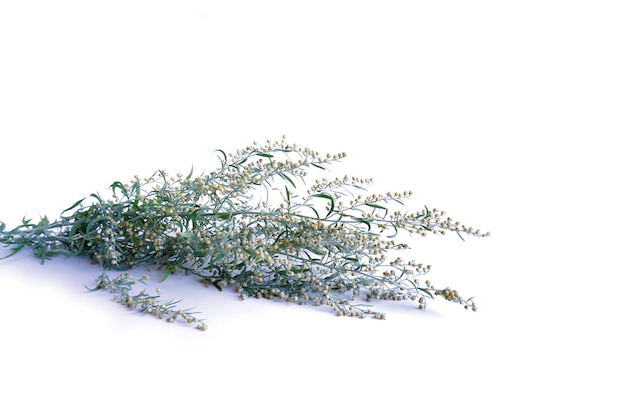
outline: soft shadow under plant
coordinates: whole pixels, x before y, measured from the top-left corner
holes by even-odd
[[[231,155],[218,149],[220,165],[216,171],[198,176],[171,175],[160,169],[148,178],[134,177],[129,183],[115,182],[110,186],[113,195],[106,199],[96,193],[77,201],[52,222],[45,216],[35,223],[25,217],[19,226],[10,230],[0,221],[0,242],[10,247],[10,256],[29,246],[42,262],[56,255],[89,257],[101,270],[94,288],[111,290],[119,303],[172,322],[181,319],[203,330],[207,327],[192,311],[179,309],[177,301],[163,302],[158,288],[154,295],[143,289],[138,292],[133,290],[137,284],[147,285],[148,273],[136,279],[130,273],[139,266],[162,270],[164,279],[174,273],[193,276],[206,285],[218,288],[233,287],[243,300],[249,297],[283,300],[332,308],[339,315],[384,318],[384,313],[372,310],[371,300],[412,300],[423,310],[427,300],[438,296],[475,311],[477,307],[471,298],[462,298],[454,289],[433,286],[427,279],[422,283],[420,278],[430,270],[430,266],[397,257],[395,252],[408,249],[408,244],[395,241],[400,233],[419,235],[452,233],[482,237],[489,235],[450,219],[443,211],[426,208],[412,212],[400,211],[411,191],[362,195],[372,180],[352,177],[314,180],[308,189],[300,190],[309,170],[326,170],[328,165],[345,157],[344,153],[324,156],[311,149],[285,143],[268,141],[265,145],[254,144]]]

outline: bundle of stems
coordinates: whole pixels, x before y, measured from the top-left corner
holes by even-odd
[[[242,299],[252,297],[328,306],[340,315],[385,318],[384,314],[363,303],[378,299],[412,300],[423,310],[427,300],[438,296],[476,311],[473,299],[464,299],[453,289],[433,286],[428,279],[422,283],[420,277],[430,271],[430,266],[396,257],[394,252],[408,249],[409,245],[395,240],[400,233],[419,235],[451,233],[481,237],[489,235],[450,219],[445,212],[425,207],[415,212],[393,210],[392,206],[401,207],[412,191],[362,195],[372,180],[352,177],[315,180],[307,190],[299,191],[309,170],[327,170],[328,165],[344,158],[344,153],[323,156],[308,148],[288,144],[283,140],[253,145],[229,154],[218,149],[220,167],[206,175],[171,175],[161,169],[148,178],[134,177],[129,183],[115,182],[109,187],[113,195],[106,199],[96,193],[75,202],[53,221],[44,216],[37,222],[24,218],[20,225],[10,230],[0,221],[0,242],[10,247],[9,257],[28,246],[42,262],[54,256],[86,256],[101,268],[94,289],[107,289],[115,293],[115,299],[122,304],[170,321],[181,319],[206,330],[206,325],[193,311],[178,309],[178,301],[162,302],[160,291],[153,295],[144,289],[138,293],[133,290],[136,283],[148,284],[149,274],[134,279],[131,271],[139,266],[162,270],[162,280],[173,274],[193,276],[206,285],[218,288],[233,287]]]

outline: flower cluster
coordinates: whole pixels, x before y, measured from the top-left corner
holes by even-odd
[[[172,300],[165,303],[161,302],[161,292],[159,288],[156,288],[156,295],[152,295],[144,289],[136,294],[130,294],[135,285],[139,283],[147,285],[145,281],[150,278],[148,274],[144,274],[140,279],[136,279],[128,273],[123,273],[114,278],[110,278],[104,270],[96,280],[96,287],[89,289],[93,291],[103,289],[108,290],[115,295],[114,300],[129,308],[150,314],[160,319],[164,319],[171,324],[179,318],[190,324],[197,323],[196,328],[200,330],[206,330],[207,326],[203,321],[195,316],[198,313],[187,310],[182,310],[178,307],[178,303],[182,300],[174,301]]]
[[[173,273],[194,276],[205,284],[218,288],[233,287],[242,299],[252,297],[328,306],[340,315],[385,318],[384,314],[358,303],[358,299],[412,300],[424,309],[427,299],[438,296],[476,311],[476,305],[450,288],[439,289],[419,280],[431,267],[397,256],[395,252],[409,249],[408,244],[396,241],[401,232],[418,235],[453,233],[481,237],[489,235],[455,221],[440,210],[424,208],[416,212],[395,211],[413,194],[409,191],[380,194],[364,194],[372,180],[353,177],[316,180],[302,193],[299,187],[311,169],[326,170],[328,165],[345,157],[343,153],[323,156],[308,148],[288,144],[282,141],[250,146],[231,154],[218,150],[220,167],[211,173],[198,176],[171,175],[161,169],[148,178],[134,177],[129,183],[113,182],[109,199],[94,193],[62,212],[59,220],[51,222],[45,217],[37,225],[24,218],[23,224],[8,232],[0,222],[0,241],[12,247],[14,253],[29,245],[42,260],[58,254],[87,256],[102,269],[96,289],[106,288],[115,292],[120,303],[170,321],[180,318],[191,323],[198,321],[191,313],[174,308],[174,303],[160,303],[159,294],[152,296],[144,291],[131,296],[130,291],[135,281],[126,272],[111,280],[105,272],[112,269],[132,269],[140,265],[163,270],[164,279]]]

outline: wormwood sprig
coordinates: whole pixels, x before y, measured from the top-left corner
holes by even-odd
[[[160,288],[156,289],[157,295],[152,295],[144,289],[137,294],[132,295],[131,292],[135,284],[140,283],[147,285],[145,281],[149,278],[149,274],[145,274],[138,280],[128,273],[123,273],[114,278],[110,278],[104,270],[96,280],[97,286],[89,289],[93,291],[101,289],[107,289],[111,292],[116,294],[114,300],[129,308],[150,314],[160,319],[166,319],[166,321],[171,323],[180,318],[190,324],[197,323],[197,328],[201,330],[206,330],[206,326],[203,321],[194,316],[198,313],[188,310],[182,310],[178,308],[178,304],[181,300],[163,303],[160,299]]]
[[[194,276],[206,285],[222,289],[232,286],[242,299],[253,297],[329,306],[340,315],[385,318],[384,313],[373,311],[370,305],[359,304],[358,300],[413,300],[423,309],[427,300],[438,296],[475,311],[477,307],[471,298],[462,298],[455,289],[433,286],[427,279],[422,285],[421,276],[429,272],[430,266],[396,256],[395,252],[409,249],[409,244],[395,241],[400,234],[419,235],[451,233],[480,237],[489,235],[454,220],[438,209],[425,207],[413,212],[399,210],[413,193],[409,191],[380,194],[364,194],[372,180],[345,176],[341,178],[315,180],[308,189],[300,190],[310,169],[326,171],[328,166],[344,158],[345,153],[324,155],[305,147],[287,144],[284,140],[260,145],[256,143],[232,154],[217,150],[220,167],[206,175],[171,175],[160,169],[147,178],[134,177],[128,184],[117,181],[110,185],[111,195],[108,199],[96,193],[75,202],[54,221],[44,217],[37,222],[24,218],[19,226],[10,230],[0,221],[0,242],[11,248],[8,257],[29,246],[42,262],[55,256],[86,256],[101,268],[95,288],[111,290],[120,304],[171,321],[180,319],[206,330],[206,325],[191,312],[177,308],[178,302],[161,303],[159,290],[154,296],[144,290],[131,296],[135,284],[147,285],[148,274],[137,280],[125,271],[110,279],[107,270],[129,271],[141,265],[162,270],[164,281],[170,275]]]

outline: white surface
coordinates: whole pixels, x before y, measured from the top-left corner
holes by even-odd
[[[156,415],[242,415],[267,411],[275,415],[548,415],[563,414],[625,415],[619,384],[624,374],[623,309],[623,153],[625,101],[624,9],[618,1],[449,2],[276,2],[126,1],[0,2],[0,220],[15,226],[23,216],[53,216],[90,192],[105,192],[110,183],[164,168],[170,171],[211,170],[217,162],[213,149],[234,150],[255,141],[281,138],[325,152],[347,151],[348,158],[330,173],[373,177],[381,190],[415,190],[411,205],[437,207],[474,226],[492,232],[490,239],[461,241],[452,235],[411,241],[417,260],[434,265],[429,279],[475,296],[481,310],[474,315],[442,301],[431,302],[423,314],[409,304],[386,305],[387,321],[340,318],[323,309],[255,300],[240,302],[232,292],[217,293],[190,282],[172,279],[162,286],[166,296],[181,296],[204,313],[209,331],[201,332],[131,313],[111,301],[107,293],[85,293],[98,271],[80,259],[56,259],[42,266],[28,253],[0,262],[0,286],[3,314],[0,349],[0,415],[22,416],[60,411],[65,415],[149,414]]]

